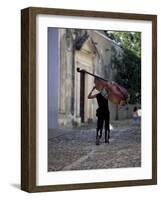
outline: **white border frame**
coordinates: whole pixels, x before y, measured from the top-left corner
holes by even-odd
[[[152,179],[152,106],[152,22],[143,20],[105,19],[86,17],[81,17],[49,15],[38,15],[36,18],[36,53],[37,51],[36,60],[36,66],[37,74],[36,81],[37,89],[36,87],[37,94],[36,111],[37,109],[36,118],[36,139],[37,137],[36,144],[36,185],[38,186],[64,184],[84,183],[103,182],[116,181],[135,180]],[[47,27],[79,28],[81,29],[108,30],[138,31],[142,33],[142,38],[141,42],[142,46],[142,59],[141,64],[142,68],[141,72],[142,72],[141,84],[142,90],[142,108],[141,147],[142,166],[138,168],[126,168],[108,169],[92,170],[70,171],[48,172],[47,161],[47,155],[48,151],[47,144],[48,135],[47,120],[47,49]]]

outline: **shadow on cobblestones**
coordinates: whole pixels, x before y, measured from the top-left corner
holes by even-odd
[[[104,137],[101,138],[100,145],[98,146],[95,145],[95,124],[85,125],[81,127],[69,129],[70,128],[53,130],[49,130],[48,149],[48,171],[73,170],[101,169],[116,168],[137,167],[141,167],[141,130],[140,126],[133,126],[131,120],[125,120],[123,121],[117,121],[111,122],[112,126],[110,144],[104,143]]]

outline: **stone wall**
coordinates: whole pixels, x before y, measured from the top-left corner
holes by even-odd
[[[94,79],[92,76],[86,75],[84,81],[85,86],[83,96],[84,94],[84,118],[82,122],[80,104],[82,92],[81,91],[81,84],[80,73],[77,72],[77,67],[84,69],[92,73],[99,75],[104,78],[110,81],[114,81],[115,76],[117,71],[113,62],[112,58],[115,56],[120,56],[122,50],[119,46],[106,36],[104,32],[91,30],[85,31],[86,30],[63,29],[59,29],[59,70],[60,68],[59,75],[60,73],[59,80],[58,109],[58,122],[60,126],[64,126],[81,125],[82,123],[86,123],[96,121],[96,114],[97,104],[96,99],[89,100],[87,97],[89,92],[93,88],[94,84]],[[129,105],[128,108],[124,108],[121,110],[115,105],[109,102],[109,107],[111,115],[111,120],[120,119],[124,119],[128,118],[132,116],[131,107],[134,107]]]

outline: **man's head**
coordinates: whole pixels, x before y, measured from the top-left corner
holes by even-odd
[[[102,81],[100,78],[97,78],[95,77],[94,81],[96,89],[99,91],[103,88]]]

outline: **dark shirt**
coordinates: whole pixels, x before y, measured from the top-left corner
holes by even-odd
[[[96,114],[98,116],[105,116],[109,115],[109,110],[108,99],[107,99],[104,97],[103,97],[101,93],[98,93],[96,97],[97,98],[98,108]]]

